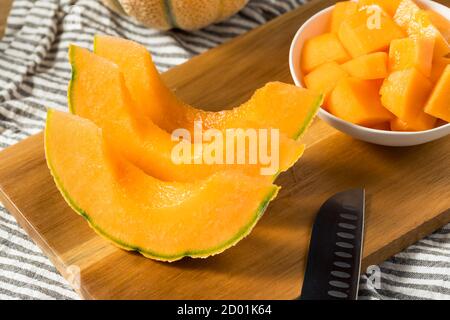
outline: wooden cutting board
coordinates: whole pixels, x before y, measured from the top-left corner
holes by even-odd
[[[142,299],[294,299],[300,292],[311,227],[318,208],[330,195],[354,187],[365,187],[368,195],[363,267],[381,262],[450,221],[450,137],[421,146],[406,148],[381,147],[357,141],[331,128],[321,121],[316,120],[303,140],[309,145],[304,156],[297,165],[276,181],[283,189],[250,236],[223,254],[204,260],[185,259],[171,264],[151,261],[137,254],[120,250],[98,236],[90,229],[85,221],[67,206],[54,184],[45,163],[42,134],[30,138],[0,153],[0,197],[2,202],[49,257],[63,275],[72,278],[74,267],[81,270],[81,287],[76,289],[84,298],[93,299],[119,298]],[[272,80],[291,81],[288,69],[288,50],[292,37],[301,24],[314,13],[334,3],[334,1],[314,1],[222,46],[212,50],[164,74],[164,79],[184,100],[202,107],[217,106],[216,110],[238,104],[248,98],[255,89]],[[450,6],[449,0],[442,2]]]

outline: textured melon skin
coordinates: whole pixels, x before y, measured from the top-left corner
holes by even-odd
[[[186,30],[194,30],[199,29],[213,23],[223,21],[237,12],[245,6],[249,0],[103,0],[104,3],[117,12],[126,14],[133,17],[140,22],[149,27],[163,30],[167,30],[173,28],[178,28]]]
[[[204,258],[221,253],[227,249],[235,245],[249,234],[262,216],[271,200],[275,198],[278,192],[279,187],[272,185],[268,186],[266,196],[264,196],[259,205],[252,215],[247,224],[243,225],[235,235],[226,241],[207,249],[199,250],[189,250],[174,254],[166,254],[149,249],[137,246],[112,235],[96,222],[87,211],[82,208],[66,189],[52,163],[51,153],[49,139],[51,134],[52,114],[63,114],[63,113],[49,109],[48,111],[45,132],[45,151],[47,163],[56,185],[65,200],[72,209],[87,220],[89,224],[97,234],[112,242],[117,246],[128,251],[136,251],[144,256],[155,260],[171,262],[187,257],[196,258]],[[65,114],[63,117],[69,117],[78,118],[78,117]],[[80,121],[89,121],[84,119]],[[67,168],[69,171],[71,168]]]

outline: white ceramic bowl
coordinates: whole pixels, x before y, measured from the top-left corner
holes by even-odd
[[[450,134],[450,123],[430,130],[417,132],[395,132],[372,129],[356,125],[336,117],[325,110],[321,108],[318,113],[319,117],[333,127],[357,139],[380,145],[391,146],[409,146],[423,144],[441,138]],[[334,5],[317,13],[302,25],[296,34],[291,45],[289,59],[290,67],[290,71],[294,81],[297,86],[303,87],[303,75],[300,67],[301,55],[302,49],[305,41],[313,37],[327,32],[328,24]],[[421,6],[426,7],[437,12],[450,20],[450,8],[432,1],[426,0],[416,0]]]

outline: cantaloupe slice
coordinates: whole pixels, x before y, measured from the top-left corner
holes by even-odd
[[[382,13],[375,16],[373,14],[369,14],[364,10],[358,12],[347,19],[341,24],[338,34],[340,40],[344,47],[354,58],[370,53],[386,50],[392,40],[405,37],[405,34],[388,15]]]
[[[436,83],[440,78],[445,69],[450,63],[450,57],[448,58],[443,57],[441,58],[435,58],[433,62],[430,79],[432,83]]]
[[[331,94],[328,103],[329,111],[336,116],[344,120],[363,126],[374,126],[389,121],[395,117],[381,105],[380,99],[378,91],[379,87],[376,82],[349,77],[341,80]]]
[[[304,81],[307,88],[321,93],[325,96],[324,102],[324,106],[328,105],[326,102],[329,95],[339,81],[341,79],[348,76],[348,74],[340,65],[335,62],[330,62],[322,65],[318,67],[304,77]]]
[[[404,122],[412,124],[423,111],[426,102],[432,90],[432,84],[425,76],[414,68],[393,72],[385,80],[380,90],[382,105],[389,110]]]
[[[435,39],[431,38],[419,38],[413,39],[411,38],[395,39],[391,43],[389,53],[389,70],[392,72],[411,68],[415,68],[427,77],[430,77],[432,67]]]
[[[427,12],[423,10],[411,0],[402,0],[398,7],[394,17],[395,22],[405,30],[409,36],[413,38],[421,38],[426,37],[435,39],[434,57],[443,57],[450,53],[450,45],[436,27],[432,23],[430,18]]]
[[[96,36],[94,42],[94,53],[116,64],[124,76],[127,88],[136,103],[138,109],[160,127],[169,132],[179,128],[186,128],[192,132],[194,120],[201,120],[205,129],[214,128],[221,129],[241,127],[247,122],[253,122],[263,127],[277,127],[288,136],[294,138],[301,136],[316,113],[321,102],[321,96],[308,90],[298,90],[289,85],[278,83],[270,83],[267,88],[256,95],[248,102],[239,107],[232,110],[217,112],[209,112],[197,109],[182,102],[175,95],[164,83],[152,61],[151,55],[144,46],[128,40],[107,36]],[[308,108],[313,104],[315,108]]]
[[[160,128],[136,108],[132,99],[128,92],[122,75],[115,64],[82,48],[71,46],[69,55],[73,70],[72,80],[69,86],[68,95],[69,107],[71,112],[91,120],[104,130],[105,134],[120,148],[126,158],[147,173],[165,181],[192,181],[209,175],[220,170],[229,169],[241,170],[251,175],[256,175],[264,166],[263,161],[259,161],[255,164],[195,164],[199,156],[192,152],[191,164],[176,164],[172,158],[172,152],[179,141],[173,141],[170,133]],[[284,101],[288,101],[303,97],[304,90],[298,90],[295,86],[273,83],[256,92],[254,97],[248,102],[251,110],[260,110],[259,103],[266,103],[274,91],[275,97],[279,91],[285,94]],[[294,164],[302,154],[304,147],[301,143],[287,137],[281,132],[279,142],[279,171],[284,171]],[[235,121],[241,129],[253,128],[255,129],[264,128],[261,124],[253,121],[241,122],[239,118]],[[320,100],[310,107],[310,112],[318,108]],[[301,122],[297,131],[301,131],[301,127],[308,124]],[[196,150],[192,144],[189,149]],[[306,123],[312,119],[305,119]]]
[[[301,55],[301,68],[307,74],[317,67],[325,63],[334,61],[340,63],[348,61],[350,57],[342,45],[335,33],[326,33],[307,40],[304,45]]]
[[[49,110],[45,133],[45,146],[47,162],[58,188],[67,202],[74,210],[85,218],[96,232],[124,249],[137,251],[149,258],[166,261],[178,260],[186,256],[202,258],[219,253],[234,245],[249,234],[265,210],[269,202],[276,196],[278,188],[270,183],[269,179],[262,177],[250,177],[234,171],[216,173],[207,179],[189,183],[164,182],[149,176],[120,157],[105,140],[100,129],[91,122],[70,114]]]
[[[359,78],[365,80],[370,80],[381,79],[385,78],[388,74],[388,57],[387,53],[383,52],[377,52],[358,57],[347,62],[342,65],[342,68],[349,74],[354,77]]]
[[[380,7],[388,14],[392,17],[393,17],[401,0],[359,0],[358,3],[358,8],[363,9],[369,6],[371,6],[375,5]]]
[[[434,128],[436,124],[436,118],[430,116],[424,112],[420,112],[413,120],[409,122],[405,122],[398,118],[391,121],[390,125],[392,131],[422,131],[429,130]]]
[[[342,22],[348,18],[350,16],[357,12],[358,8],[358,3],[353,1],[342,1],[336,3],[334,8],[332,12],[331,18],[330,29],[332,33],[337,33]]]
[[[438,13],[432,10],[425,10],[432,24],[436,27],[446,40],[449,44],[450,42],[450,21]]]
[[[425,112],[435,117],[439,118],[448,122],[450,122],[450,66],[448,64],[436,85],[425,107]]]

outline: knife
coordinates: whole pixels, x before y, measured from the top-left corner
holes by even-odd
[[[360,270],[364,229],[365,201],[365,189],[352,189],[335,195],[326,201],[320,209],[315,220],[312,232],[305,275],[300,300],[356,300],[359,286]]]

